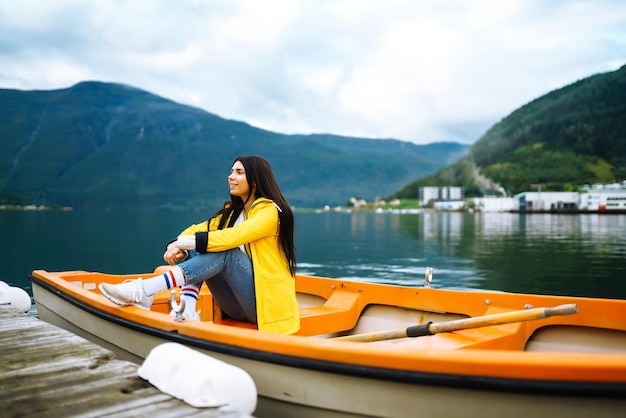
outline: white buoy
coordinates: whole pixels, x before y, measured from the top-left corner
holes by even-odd
[[[31,306],[31,299],[29,294],[24,290],[20,288],[16,287],[12,287],[4,282],[0,281],[0,305],[10,305],[15,308],[26,313],[30,310]]]
[[[197,407],[219,407],[247,414],[252,414],[256,408],[257,398],[257,390],[254,382],[247,372],[239,368],[189,348],[181,344],[172,342],[162,344],[153,348],[137,371],[139,376],[148,381],[161,391],[182,400],[192,406]]]

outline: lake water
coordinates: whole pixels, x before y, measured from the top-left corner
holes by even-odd
[[[298,213],[296,217],[296,241],[299,272],[321,276],[414,286],[422,286],[425,266],[434,268],[433,288],[477,289],[626,299],[626,215],[570,214],[449,213],[425,212],[414,214],[380,213]],[[25,289],[32,294],[28,275],[33,269],[98,271],[117,274],[148,272],[161,263],[165,244],[188,225],[202,221],[208,213],[194,212],[36,212],[0,211],[0,228],[2,239],[0,280]]]

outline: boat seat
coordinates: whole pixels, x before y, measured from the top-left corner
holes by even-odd
[[[362,307],[358,305],[359,299],[359,294],[354,292],[335,291],[326,301],[323,305],[314,306],[300,309],[300,318],[301,326],[296,335],[309,336],[333,333],[350,330],[355,327],[359,318]]]
[[[223,318],[223,312],[219,305],[212,296],[211,298],[212,304],[212,319],[213,323],[217,324],[233,326],[241,328],[257,329],[257,325],[253,323],[249,322],[239,321],[229,318]]]
[[[349,292],[335,291],[323,305],[316,306],[300,309],[300,317],[301,325],[300,330],[295,334],[306,336],[318,335],[350,330],[355,327],[359,317],[360,309],[356,309],[359,295],[357,293]],[[252,329],[257,329],[256,324],[234,320],[227,318],[223,318],[223,312],[215,300],[211,297],[212,303],[212,319],[214,323],[219,324]]]

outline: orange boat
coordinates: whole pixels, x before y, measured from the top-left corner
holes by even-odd
[[[167,290],[158,294],[150,312],[131,306],[122,308],[108,301],[97,289],[100,282],[117,283],[143,275],[112,275],[82,271],[52,272],[37,270],[30,275],[39,318],[69,330],[113,351],[119,358],[141,363],[153,347],[172,340],[244,369],[255,381],[259,397],[255,417],[329,417],[372,416],[387,417],[434,416],[526,417],[531,416],[622,417],[626,408],[626,301],[620,300],[477,291],[440,290],[430,287],[428,279],[423,287],[403,287],[298,275],[296,280],[302,327],[297,335],[278,335],[259,332],[253,325],[222,318],[205,285],[199,297],[200,320],[177,320],[168,313],[174,295]]]

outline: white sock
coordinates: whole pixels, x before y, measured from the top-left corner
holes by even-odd
[[[187,284],[181,288],[181,304],[184,299],[185,307],[184,311],[190,314],[196,313],[196,305],[198,297],[201,284],[200,285],[192,284]]]
[[[171,270],[157,276],[151,278],[143,279],[144,291],[148,297],[162,290],[171,289],[177,287],[181,287],[185,285],[185,278],[181,268],[175,265]]]

